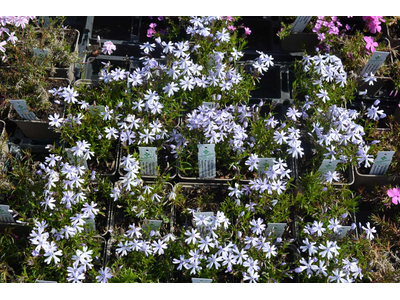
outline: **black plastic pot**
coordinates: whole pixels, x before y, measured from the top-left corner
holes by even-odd
[[[375,190],[373,189],[377,186],[391,185],[393,186],[397,185],[400,185],[400,176],[392,176],[390,177],[386,175],[377,175],[361,174],[357,168],[355,168],[355,181],[352,187],[352,189],[356,190],[360,189],[364,189],[367,191]]]
[[[16,124],[20,130],[21,130],[25,137],[32,139],[43,139],[60,140],[60,134],[56,132],[50,127],[49,122],[44,121],[26,120],[17,120],[11,118],[11,113],[15,109],[11,108],[8,115],[8,119]],[[64,113],[63,115],[60,117],[64,117]]]
[[[316,51],[315,50],[315,48],[318,44],[317,34],[313,33],[291,33],[291,34],[283,39],[281,39],[281,47],[284,52],[303,52],[305,49],[308,53]]]

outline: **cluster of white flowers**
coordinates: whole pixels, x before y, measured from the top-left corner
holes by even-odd
[[[274,242],[272,240],[273,236],[266,232],[266,226],[261,218],[251,220],[248,230],[250,235],[243,235],[241,231],[237,232],[239,241],[235,243],[227,239],[222,239],[216,230],[229,231],[231,224],[222,211],[217,211],[216,215],[208,216],[202,214],[198,212],[192,211],[194,220],[196,227],[185,231],[186,238],[184,242],[188,245],[192,244],[196,246],[194,249],[189,250],[189,257],[185,259],[185,255],[180,255],[180,259],[174,258],[172,263],[177,264],[177,270],[185,269],[190,270],[190,274],[196,274],[205,267],[209,269],[226,269],[225,273],[230,273],[236,270],[247,270],[242,273],[244,281],[256,282],[260,276],[258,273],[265,262],[251,258],[251,252],[254,251],[265,253],[265,258],[270,259],[278,254],[276,245],[280,243],[283,239],[279,238]]]
[[[314,221],[312,225],[307,224],[303,230],[307,234],[309,235],[311,240],[307,236],[303,241],[303,245],[299,249],[304,253],[308,253],[308,260],[301,258],[300,262],[301,266],[295,269],[296,272],[300,273],[306,270],[307,277],[316,276],[327,278],[330,282],[353,283],[358,277],[361,281],[363,277],[362,270],[358,264],[358,260],[350,257],[342,259],[341,263],[336,257],[340,255],[339,250],[342,248],[338,246],[340,239],[332,240],[323,238],[328,234],[332,237],[339,237],[341,234],[342,226],[337,218],[331,218],[329,221],[329,225],[325,228],[322,221]],[[375,228],[370,229],[370,225],[368,221],[367,227],[362,227],[365,231],[368,239],[372,239],[375,237],[371,234],[376,232]],[[311,241],[318,238],[322,238],[325,242],[318,243]],[[329,272],[327,268],[332,264],[336,267],[331,269],[332,275],[327,272]],[[350,230],[355,230],[356,226],[353,222]]]

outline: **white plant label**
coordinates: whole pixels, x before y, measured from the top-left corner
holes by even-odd
[[[52,281],[40,280],[36,280],[36,283],[57,283],[57,281]]]
[[[202,105],[207,107],[211,109],[213,108],[214,103],[212,102],[203,102]]]
[[[387,52],[375,51],[372,56],[369,60],[364,68],[361,72],[360,75],[361,76],[366,73],[369,75],[372,71],[372,75],[373,73],[374,75],[384,62],[389,53],[390,52]]]
[[[95,105],[97,106],[90,105],[88,106],[90,114],[95,115],[93,114],[97,114],[96,113],[100,115],[100,113],[105,112],[105,107],[101,105]]]
[[[95,219],[93,218],[89,218],[85,219],[86,223],[85,224],[84,231],[87,232],[87,233],[96,231],[95,223]]]
[[[377,157],[376,157],[372,166],[369,174],[372,175],[383,175],[387,172],[390,165],[392,161],[393,156],[395,152],[396,151],[378,151]]]
[[[198,155],[199,173],[199,177],[202,178],[214,178],[216,175],[216,164],[215,149],[215,145],[213,144],[199,144],[198,147]]]
[[[341,160],[334,160],[324,159],[321,165],[318,170],[318,172],[321,172],[320,180],[324,180],[324,175],[329,171],[333,173],[336,169],[337,165],[340,161]]]
[[[27,105],[25,100],[9,100],[9,101],[13,106],[13,107],[17,112],[23,119],[32,120],[38,120],[37,116],[32,112],[29,109]]]
[[[72,150],[73,149],[69,148],[64,149],[66,150],[67,156],[70,164],[74,164],[77,163],[81,165],[83,164],[83,165],[87,170],[88,168],[87,162],[84,158],[83,155],[78,157],[74,155]]]
[[[268,226],[266,230],[266,233],[273,232],[278,237],[282,237],[283,234],[287,223],[268,223]]]
[[[338,234],[339,234],[337,238],[337,239],[341,239],[344,238],[351,229],[351,226],[343,226],[339,228],[338,229]]]
[[[15,223],[14,219],[9,211],[9,206],[7,205],[0,205],[0,222],[3,223]]]
[[[293,24],[291,28],[291,32],[302,32],[310,20],[311,20],[312,16],[298,16]]]
[[[150,228],[150,230],[159,231],[160,227],[161,227],[162,221],[160,220],[148,220],[147,223],[143,224],[143,231],[147,232]]]
[[[49,51],[47,49],[43,49],[33,48],[33,53],[35,58],[36,57],[43,58],[48,56]]]
[[[203,215],[207,218],[207,217],[211,217],[209,219],[211,222],[213,217],[214,217],[214,213],[212,212],[197,212],[192,215],[195,216],[199,218],[202,214]],[[201,228],[205,227],[204,225],[196,226],[196,223],[193,218],[192,224],[196,227]]]
[[[139,157],[141,170],[141,174],[147,176],[156,176],[157,174],[157,153],[156,155],[157,148],[155,147],[139,147]]]
[[[275,159],[273,158],[259,158],[259,163],[257,173],[257,177],[262,177],[262,173],[267,169],[267,167],[275,165],[274,164]]]
[[[212,283],[212,279],[204,278],[192,278],[192,283]]]

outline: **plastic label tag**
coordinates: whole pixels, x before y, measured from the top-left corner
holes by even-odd
[[[82,155],[78,157],[74,155],[72,150],[73,149],[69,148],[64,149],[66,150],[67,156],[70,164],[74,164],[76,163],[80,165],[83,165],[87,170],[88,168],[87,162]]]
[[[335,171],[338,163],[342,161],[338,160],[334,160],[324,159],[321,165],[318,170],[318,172],[321,172],[320,179],[320,180],[324,180],[324,176],[328,171],[333,172]]]
[[[389,53],[390,52],[387,52],[375,51],[372,56],[367,63],[363,70],[361,71],[360,76],[361,76],[366,73],[369,74],[372,72],[374,75],[384,62]]]
[[[190,278],[192,279],[192,283],[212,283],[212,279],[204,278]]]
[[[159,231],[161,226],[162,222],[161,220],[149,220],[141,227],[143,227],[143,231],[145,232],[149,230]]]
[[[9,211],[9,206],[7,205],[0,205],[0,222],[3,223],[15,223],[14,219]]]
[[[257,177],[262,177],[262,173],[267,169],[267,167],[275,165],[274,164],[275,159],[273,158],[259,158],[259,164],[257,172]]]
[[[87,234],[88,233],[96,231],[95,223],[95,219],[93,218],[89,218],[84,220],[86,221],[84,228],[84,230]]]
[[[156,155],[157,148],[155,147],[139,147],[139,156],[141,171],[142,175],[149,176],[156,176],[157,174],[157,153]]]
[[[88,106],[89,110],[89,113],[93,115],[96,114],[96,113],[100,115],[100,113],[105,112],[105,107],[101,105],[95,105],[97,106],[91,105]]]
[[[17,112],[23,119],[32,120],[38,120],[37,116],[32,112],[31,111],[30,112],[25,100],[9,100],[9,101],[13,106],[13,107]]]
[[[336,239],[340,239],[344,238],[351,229],[351,226],[343,226],[339,228],[338,229],[338,235]]]
[[[392,161],[393,156],[395,152],[396,151],[378,151],[377,157],[376,157],[372,166],[369,174],[372,175],[383,175],[387,172],[390,165]]]
[[[214,218],[214,213],[212,212],[197,212],[192,215],[195,216],[199,218],[202,215],[206,217],[207,219],[207,217],[211,217],[210,220],[210,225],[212,221],[213,216]],[[194,219],[193,219],[192,223],[194,227],[196,227],[200,229],[205,227],[205,225],[196,226],[196,223]]]
[[[282,237],[283,234],[287,223],[268,223],[268,226],[266,230],[266,233],[273,232],[276,236],[277,237]]]
[[[207,107],[211,109],[213,108],[214,103],[212,102],[203,102],[202,105]]]
[[[36,280],[36,283],[57,283],[57,281],[52,281],[40,280]]]
[[[311,20],[312,16],[298,16],[293,24],[291,28],[291,32],[302,32],[310,20]]]
[[[33,50],[34,57],[43,58],[48,56],[49,51],[46,49],[42,49],[35,48],[31,49]]]
[[[198,147],[198,155],[199,173],[199,177],[202,178],[214,178],[216,175],[216,165],[215,148],[215,144],[199,144]]]

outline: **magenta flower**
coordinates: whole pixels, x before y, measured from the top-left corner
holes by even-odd
[[[229,27],[228,25],[228,30],[233,31],[237,30],[236,29],[234,26],[230,25]]]
[[[149,26],[149,27],[153,29],[158,25],[155,23],[150,23]]]
[[[398,188],[392,188],[394,189],[390,189],[387,191],[387,195],[392,198],[392,203],[396,205],[399,204],[400,204],[400,189]]]
[[[251,31],[249,27],[244,27],[245,33],[246,35],[250,35],[251,33]]]
[[[374,41],[373,37],[369,37],[365,36],[364,39],[364,40],[366,43],[366,49],[371,51],[371,53],[374,53],[376,49],[374,48],[377,47],[378,47],[378,43]]]
[[[381,32],[381,25],[380,27],[381,22],[385,22],[385,21],[382,16],[366,16],[368,17],[363,17],[363,20],[366,21],[367,24],[369,28],[370,32],[374,34],[378,32]]]

